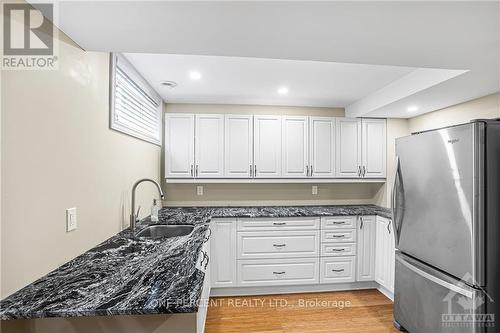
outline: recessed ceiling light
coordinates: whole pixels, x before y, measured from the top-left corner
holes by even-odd
[[[162,87],[172,88],[175,88],[177,85],[177,83],[173,81],[165,80],[166,81],[161,81],[160,84]]]
[[[415,112],[419,110],[419,107],[417,106],[409,106],[407,109],[408,112]]]
[[[288,93],[289,91],[290,90],[286,87],[281,87],[278,89],[278,93],[282,95],[284,95]]]
[[[189,78],[192,80],[200,80],[202,76],[200,72],[196,71],[191,71],[189,74]]]

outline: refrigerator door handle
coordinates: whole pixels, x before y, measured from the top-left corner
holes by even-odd
[[[400,217],[399,207],[398,200],[398,190],[402,183],[400,171],[400,160],[398,156],[396,156],[396,164],[394,180],[392,195],[392,213],[393,217],[392,219],[393,225],[393,229],[395,234],[395,238],[396,246],[400,243],[399,242],[401,231],[401,224],[399,223]]]

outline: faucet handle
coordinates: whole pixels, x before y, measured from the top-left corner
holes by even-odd
[[[136,221],[140,220],[139,219],[139,215],[141,207],[139,204],[137,211],[137,212],[135,216]]]

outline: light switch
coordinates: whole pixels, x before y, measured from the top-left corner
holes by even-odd
[[[65,210],[67,211],[66,212],[66,226],[67,232],[77,229],[77,214],[76,207]]]
[[[202,196],[203,194],[203,186],[197,186],[197,194],[198,196]]]
[[[312,186],[312,195],[317,195],[318,193],[318,186]]]

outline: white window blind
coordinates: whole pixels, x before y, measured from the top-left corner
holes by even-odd
[[[112,89],[113,93],[111,121],[111,128],[150,142],[161,145],[161,124],[162,100],[133,67],[123,56],[113,54],[113,76]]]

